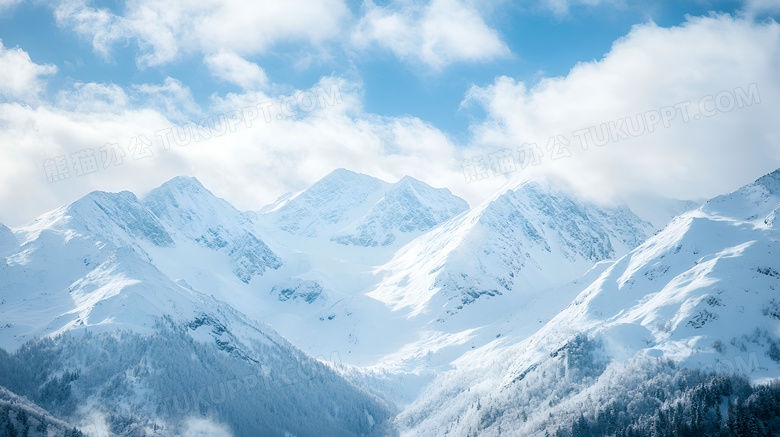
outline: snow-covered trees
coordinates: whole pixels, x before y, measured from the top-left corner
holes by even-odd
[[[26,344],[13,354],[0,353],[0,384],[28,397],[53,412],[81,424],[88,414],[97,411],[106,416],[107,426],[117,435],[170,435],[179,433],[188,418],[201,417],[227,425],[235,435],[283,435],[287,432],[298,435],[384,435],[390,414],[383,402],[353,386],[323,364],[292,348],[259,343],[245,356],[222,349],[215,343],[202,343],[192,338],[189,327],[161,321],[154,332],[148,335],[121,331],[97,335],[72,333],[53,339],[43,339]]]

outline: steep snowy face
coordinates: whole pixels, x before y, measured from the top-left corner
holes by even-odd
[[[341,244],[361,246],[388,246],[396,242],[398,234],[418,235],[433,228],[455,216],[468,210],[468,204],[462,199],[454,195],[447,189],[437,189],[413,178],[406,176],[387,190],[382,198],[362,217],[356,222],[332,237],[332,240]]]
[[[605,208],[577,198],[561,190],[535,182],[527,182],[509,189],[466,214],[415,240],[400,250],[393,260],[385,266],[386,277],[370,295],[397,308],[409,307],[414,314],[421,313],[436,295],[438,303],[447,313],[453,314],[482,295],[494,296],[509,292],[521,293],[525,290],[539,290],[563,285],[579,277],[599,261],[619,256],[641,243],[651,230],[651,226],[634,215],[627,207]]]
[[[17,239],[13,232],[7,227],[0,222],[0,256],[7,254],[17,249],[19,244]]]
[[[334,242],[342,246],[365,247],[399,247],[414,238],[459,214],[468,210],[468,204],[462,199],[454,195],[448,189],[437,189],[408,176],[393,184],[365,175],[339,168],[299,194],[282,196],[276,203],[258,211],[260,222],[268,227],[280,229],[294,235]]]
[[[287,431],[302,435],[318,435],[317,429],[329,435],[367,435],[388,418],[387,407],[343,379],[328,367],[305,355],[267,326],[253,320],[232,307],[164,274],[134,249],[97,243],[89,237],[46,229],[0,264],[0,347],[12,354],[0,353],[0,382],[35,400],[41,400],[67,419],[79,419],[72,406],[117,418],[113,430],[137,424],[164,428],[158,435],[186,435],[176,426],[190,417],[210,417],[228,425],[235,435],[283,435]],[[278,411],[305,411],[305,421],[295,413],[279,418]],[[133,409],[132,416],[123,416],[134,405],[144,405]],[[126,428],[116,434],[134,434]],[[60,375],[76,375],[63,380]]]
[[[662,231],[622,259],[579,297],[571,311],[585,323],[604,320],[618,328],[624,324],[640,325],[646,329],[648,338],[665,354],[694,363],[712,363],[721,357],[748,351],[770,358],[766,367],[777,369],[780,364],[780,319],[777,314],[780,307],[780,231],[773,218],[780,205],[780,171],[776,171],[732,193],[714,198],[699,209],[679,216]]]
[[[0,320],[4,321],[0,331],[0,347],[12,351],[28,340],[81,329],[100,331],[123,329],[146,332],[160,319],[165,317],[178,323],[185,323],[194,319],[200,314],[213,314],[225,306],[212,298],[178,283],[161,272],[132,246],[117,247],[97,241],[88,235],[75,235],[71,232],[45,229],[34,239],[21,246],[18,251],[4,258],[0,268],[0,303]]]
[[[245,216],[226,201],[217,197],[201,185],[197,179],[189,177],[176,177],[151,192],[143,198],[142,204],[158,218],[171,235],[197,242],[201,246],[226,253],[229,257],[232,270],[237,277],[247,284],[255,276],[261,276],[267,269],[278,269],[284,262],[256,234],[255,226]]]
[[[610,266],[570,304],[533,336],[519,343],[502,347],[496,343],[462,356],[457,362],[458,370],[441,376],[424,396],[402,415],[402,421],[421,435],[442,435],[455,429],[432,428],[434,423],[448,423],[455,417],[471,417],[455,427],[461,430],[478,429],[480,434],[495,435],[500,428],[513,429],[524,435],[543,435],[550,418],[573,416],[567,409],[588,404],[588,398],[617,385],[628,393],[644,383],[630,375],[645,375],[649,369],[657,373],[669,362],[689,368],[746,374],[751,380],[775,379],[780,372],[780,230],[773,220],[780,204],[780,172],[774,172],[728,195],[716,197],[697,210],[679,215],[668,226]],[[484,421],[483,411],[502,411],[497,421]],[[548,389],[550,375],[556,375],[556,383]],[[440,413],[425,414],[433,404]]]
[[[752,223],[757,226],[764,227],[772,227],[780,204],[780,169],[768,174],[730,194],[716,197],[703,206],[702,210],[711,215],[720,215]]]
[[[342,169],[337,169],[307,189],[282,203],[279,207],[265,213],[275,226],[291,234],[314,238],[327,234],[327,236],[340,226],[359,217],[360,212],[374,199],[381,197],[381,191],[387,187],[387,183],[376,178]]]
[[[248,223],[234,207],[224,200],[215,196],[196,179],[191,177],[181,176],[172,179],[147,194],[141,201],[144,206],[163,222],[165,226],[174,232],[196,241],[207,247],[214,248],[222,248],[228,245],[228,240],[236,238],[244,229]]]
[[[95,191],[72,203],[39,217],[36,221],[21,228],[24,240],[36,237],[40,231],[44,229],[74,232],[81,235],[90,235],[96,240],[116,246],[128,245],[137,247],[144,242],[155,246],[166,247],[174,245],[172,237],[155,215],[142,205],[133,193],[125,191],[118,193]]]

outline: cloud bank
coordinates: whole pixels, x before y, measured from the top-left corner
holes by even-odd
[[[24,65],[8,83],[16,84],[2,92],[8,101],[0,104],[1,146],[4,158],[0,164],[0,220],[16,226],[94,189],[144,192],[179,174],[194,175],[216,193],[243,209],[258,209],[285,192],[302,189],[336,168],[343,167],[393,181],[407,174],[437,186],[447,186],[473,205],[488,197],[507,181],[502,175],[467,184],[461,164],[468,157],[506,149],[513,151],[533,143],[545,152],[545,160],[507,175],[513,179],[545,174],[565,179],[583,192],[608,201],[636,192],[683,198],[708,197],[732,190],[780,166],[778,121],[780,25],[724,15],[691,19],[679,27],[665,28],[650,23],[636,26],[601,59],[576,65],[566,76],[545,78],[532,85],[504,75],[474,87],[464,96],[463,109],[478,107],[487,114],[472,121],[469,137],[458,142],[432,124],[413,116],[385,117],[364,110],[362,84],[340,77],[326,77],[309,88],[273,94],[263,88],[259,69],[242,76],[228,66],[243,64],[239,54],[226,54],[218,73],[242,86],[244,91],[213,97],[206,107],[195,104],[186,85],[171,77],[160,83],[122,87],[109,83],[78,83],[62,90],[52,100],[32,102],[28,96],[37,96],[55,67],[36,64],[22,49],[3,49],[2,56]],[[685,102],[691,102],[688,123],[680,116],[652,130],[581,150],[572,133]],[[761,102],[695,119],[701,99],[755,83]],[[50,184],[47,163],[73,164],[83,150],[92,149],[98,165],[97,171],[79,175],[72,168],[69,177]],[[572,156],[553,160],[546,148],[549,137],[567,136]],[[207,126],[222,134],[194,139],[192,132],[209,133],[196,125]],[[171,136],[167,148],[155,134],[167,130]]]

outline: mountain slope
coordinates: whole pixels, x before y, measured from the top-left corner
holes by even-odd
[[[591,415],[590,409],[610,404],[606,392],[613,398],[633,396],[634,390],[665,372],[674,380],[679,373],[676,366],[711,371],[744,373],[755,382],[780,376],[780,310],[778,291],[780,284],[780,231],[772,219],[780,203],[780,171],[776,171],[729,195],[717,197],[698,209],[675,218],[667,227],[609,267],[564,310],[529,339],[509,346],[498,341],[464,355],[454,363],[458,369],[439,376],[419,400],[398,417],[409,435],[439,435],[477,431],[482,435],[499,435],[501,428],[525,435],[541,435],[573,422],[582,414]],[[665,390],[674,388],[674,382],[658,380]],[[433,424],[453,422],[457,416],[460,423],[443,428]]]
[[[481,296],[495,296],[507,293],[519,293],[561,286],[578,278],[597,262],[619,256],[641,243],[652,228],[626,208],[606,208],[589,203],[552,186],[536,182],[525,182],[503,192],[466,214],[417,239],[399,251],[385,267],[386,277],[369,295],[398,309],[408,307],[412,314],[419,314],[432,305],[434,313],[441,308],[447,314],[454,314]]]
[[[0,386],[0,428],[5,435],[20,435],[32,437],[47,437],[51,435],[70,437],[83,437],[84,435],[75,427],[53,416],[45,410],[23,397],[19,396]]]
[[[333,435],[366,435],[381,430],[390,415],[385,405],[344,380],[330,369],[295,348],[273,330],[158,268],[162,253],[176,257],[196,247],[227,264],[226,252],[197,242],[192,229],[179,229],[173,224],[177,216],[161,214],[162,218],[140,205],[130,193],[95,193],[13,232],[21,244],[4,256],[0,265],[0,346],[13,354],[0,353],[0,384],[28,397],[76,424],[95,411],[112,418],[112,425],[127,435],[178,435],[188,426],[187,417],[215,417],[230,432],[246,435],[317,435],[320,430]],[[218,393],[205,406],[182,407],[183,398],[191,402],[190,391],[203,392],[248,375],[256,379],[248,393],[252,402],[235,396],[217,401]],[[241,245],[241,228],[229,228],[229,218],[212,222],[222,240]],[[164,414],[161,400],[174,395],[179,403]],[[186,213],[186,204],[177,198],[176,213]],[[288,387],[298,374],[307,376]],[[276,411],[295,412],[281,418]],[[171,242],[155,237],[168,235]],[[166,432],[157,432],[161,422]]]
[[[394,185],[369,176],[342,169],[337,169],[307,189],[295,195],[285,197],[274,206],[262,209],[260,215],[261,223],[270,228],[277,228],[293,235],[332,241],[342,245],[362,247],[397,247],[428,230],[468,209],[467,203],[446,189],[436,189],[407,175]]]
[[[205,247],[226,252],[234,274],[245,283],[269,269],[278,269],[283,262],[255,233],[252,224],[244,215],[223,199],[218,198],[200,184],[194,177],[177,177],[148,193],[142,200],[142,204],[155,215],[172,235],[182,236]]]
[[[278,228],[291,234],[314,238],[327,234],[331,234],[341,225],[357,218],[358,210],[365,209],[367,203],[379,197],[382,190],[386,188],[389,184],[376,178],[342,169],[337,169],[320,180],[307,189],[286,200],[279,206],[264,213]]]
[[[13,251],[18,248],[18,242],[13,232],[6,226],[0,223],[0,256],[2,256]]]
[[[435,189],[413,178],[406,176],[384,193],[384,197],[372,207],[367,214],[332,237],[333,241],[343,244],[350,244],[358,246],[387,246],[393,244],[400,233],[418,233],[425,232],[468,209],[468,205],[464,200],[452,195],[448,189]]]

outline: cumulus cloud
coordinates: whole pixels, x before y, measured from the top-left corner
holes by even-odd
[[[363,111],[362,85],[332,76],[311,87],[282,95],[268,95],[261,91],[234,93],[215,98],[209,108],[199,109],[200,116],[188,119],[203,123],[199,126],[171,119],[165,106],[149,104],[140,90],[151,91],[167,85],[141,85],[124,90],[124,105],[113,85],[81,84],[54,104],[41,104],[35,107],[0,103],[0,125],[4,126],[0,147],[5,152],[0,167],[0,205],[13,206],[0,209],[0,221],[18,225],[96,189],[112,191],[131,190],[139,194],[152,189],[171,177],[184,174],[195,176],[216,193],[243,210],[258,209],[284,193],[305,188],[336,168],[342,167],[394,181],[407,174],[435,185],[448,187],[472,200],[480,199],[495,190],[503,181],[496,178],[483,184],[465,184],[459,164],[469,150],[457,146],[439,129],[415,117],[383,117]],[[74,170],[79,150],[92,149],[98,160],[99,170],[81,176]],[[50,183],[45,161],[59,157],[71,168],[68,177]],[[91,95],[104,104],[117,103],[101,111],[95,111],[82,101]],[[115,144],[122,148],[124,155],[113,161],[106,144]],[[148,140],[152,142],[149,153],[141,149],[129,150]],[[25,187],[26,202],[18,202],[20,185]]]
[[[372,0],[366,0],[363,5],[364,14],[352,34],[352,41],[359,48],[366,48],[375,45],[388,49],[401,59],[421,63],[433,69],[439,69],[456,62],[470,62],[487,61],[509,55],[509,50],[495,29],[488,26],[477,9],[469,3],[461,0],[432,0],[426,3],[402,1],[396,1],[387,6],[377,6]]]
[[[491,85],[472,88],[463,105],[481,105],[489,115],[486,120],[472,127],[474,147],[487,151],[505,148],[531,150],[526,144],[535,144],[544,155],[537,166],[531,165],[521,173],[543,172],[561,177],[594,195],[607,198],[633,191],[650,191],[655,194],[684,198],[707,197],[730,191],[780,166],[780,134],[778,98],[780,93],[776,72],[780,66],[780,27],[776,22],[760,23],[747,19],[723,15],[690,19],[679,27],[663,28],[651,23],[635,26],[629,34],[615,42],[610,52],[601,60],[578,64],[564,77],[545,78],[533,87],[508,77],[500,77]],[[749,96],[752,83],[753,101],[741,107],[730,105],[739,94]],[[562,141],[549,141],[559,134],[570,144],[571,157],[563,157]],[[628,117],[639,115],[634,133],[626,136]],[[578,135],[591,136],[587,151],[581,148]],[[668,119],[647,128],[665,110]],[[646,111],[654,111],[648,124]],[[592,137],[605,137],[607,141],[595,141]]]
[[[103,8],[91,7],[81,0],[66,0],[56,8],[55,15],[59,25],[76,31],[84,37],[92,40],[94,50],[108,59],[114,45],[132,40],[137,41],[140,49],[137,61],[140,66],[162,65],[174,61],[183,53],[197,52],[211,55],[226,50],[242,55],[265,53],[276,44],[282,42],[301,42],[317,45],[340,35],[345,21],[351,16],[343,0],[289,0],[282,2],[271,0],[258,1],[246,0],[204,0],[184,1],[180,0],[161,2],[146,0],[128,2],[120,15]]]
[[[767,12],[771,13],[775,13],[780,11],[780,3],[776,0],[745,0],[745,10],[749,15],[753,15],[757,13]]]
[[[89,7],[83,1],[76,0],[61,2],[55,10],[54,15],[57,22],[62,26],[69,27],[81,36],[91,39],[94,51],[106,60],[111,60],[111,50],[114,44],[127,39],[131,36],[129,23],[124,19],[113,14],[106,9],[100,9]]]
[[[115,84],[84,83],[78,82],[74,84],[72,89],[62,90],[58,93],[57,103],[60,108],[82,113],[116,111],[125,109],[128,102],[128,96],[122,88]]]
[[[184,122],[202,115],[202,110],[196,102],[189,88],[180,81],[171,77],[167,77],[162,84],[144,84],[132,86],[136,96],[136,100],[140,101],[141,106],[155,109],[170,120],[179,123]]]
[[[57,72],[57,67],[53,65],[43,65],[33,62],[28,53],[19,48],[6,48],[0,39],[0,97],[10,100],[28,101],[36,98],[44,91],[46,83],[42,76],[52,75]]]
[[[747,18],[717,16],[692,19],[678,27],[664,28],[651,24],[638,25],[600,60],[577,65],[564,77],[545,78],[533,86],[505,76],[487,85],[473,87],[464,99],[463,107],[478,106],[488,115],[472,124],[470,139],[459,145],[437,127],[412,116],[384,117],[364,111],[362,85],[337,77],[324,78],[312,87],[276,96],[260,88],[214,97],[206,109],[196,106],[185,86],[171,77],[163,83],[122,88],[109,84],[79,84],[52,103],[40,102],[36,104],[0,103],[0,149],[4,151],[0,166],[0,219],[17,225],[95,189],[144,193],[175,175],[188,174],[200,178],[206,186],[244,210],[258,209],[285,192],[303,189],[337,167],[344,167],[393,181],[407,174],[437,186],[445,186],[474,204],[496,191],[506,181],[500,176],[466,184],[461,164],[464,158],[535,143],[544,153],[539,163],[508,174],[519,178],[542,173],[565,179],[575,187],[606,200],[637,191],[680,198],[707,197],[728,192],[780,166],[779,142],[780,86],[775,74],[780,66],[780,25],[773,22],[757,23]],[[583,151],[573,133],[583,130],[611,138],[616,120],[676,106],[690,110],[687,122],[680,114],[638,134],[592,143]],[[75,153],[86,148],[93,148],[100,160],[99,171],[80,176],[73,172],[61,181],[48,183],[44,161],[58,156],[70,163]],[[740,108],[714,97],[749,89],[754,83],[760,100]],[[553,160],[546,142],[557,135],[568,139],[572,156]],[[121,145],[127,152],[119,164],[106,160],[105,144]],[[141,137],[152,141],[151,154],[128,151]],[[25,202],[18,201],[20,186],[25,186]]]
[[[203,60],[212,75],[225,81],[237,85],[245,90],[253,90],[266,87],[268,84],[268,79],[264,70],[256,64],[248,61],[234,53],[224,51],[215,54],[209,55]]]

